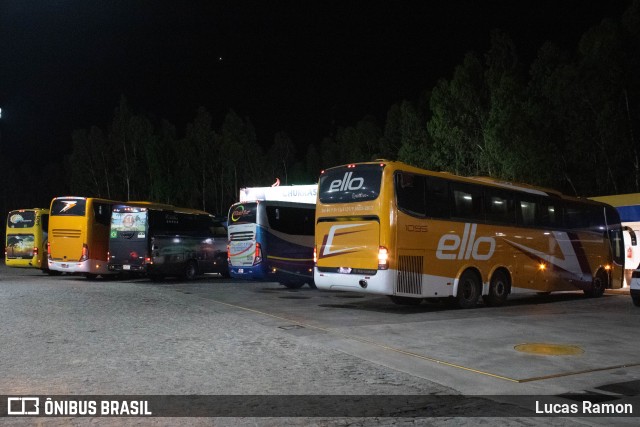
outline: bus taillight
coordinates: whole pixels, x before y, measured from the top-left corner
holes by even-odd
[[[82,254],[79,260],[80,262],[85,261],[89,258],[89,256],[88,251],[89,253],[88,245],[85,243],[84,242],[82,249]]]
[[[38,256],[39,252],[39,251],[38,247],[34,247],[33,250],[33,256],[36,257]]]
[[[379,247],[378,258],[378,269],[380,270],[384,270],[388,269],[388,251],[386,247],[382,246]]]
[[[230,247],[230,246],[231,245],[227,244],[227,259],[228,265],[231,265]]]
[[[47,253],[48,259],[49,259],[53,258],[51,256],[51,247],[50,242],[47,242]]]
[[[256,243],[256,248],[255,253],[253,266],[259,264],[262,260],[262,256],[261,245],[260,243]]]
[[[317,265],[317,246],[314,246],[313,253],[313,261],[314,265]]]

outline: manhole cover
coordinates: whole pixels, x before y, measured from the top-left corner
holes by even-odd
[[[576,355],[584,353],[583,349],[577,346],[573,345],[552,344],[546,343],[527,343],[517,345],[513,348],[517,351],[531,354],[551,356],[559,356]]]

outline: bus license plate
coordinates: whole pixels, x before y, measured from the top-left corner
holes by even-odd
[[[344,274],[350,274],[352,270],[351,268],[345,267],[339,267],[339,273]]]
[[[129,265],[123,265],[123,270],[130,270],[131,266]]]
[[[67,268],[70,266],[67,264],[61,264],[61,267],[63,268]]]

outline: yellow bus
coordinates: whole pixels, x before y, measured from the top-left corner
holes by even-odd
[[[37,268],[47,271],[48,269],[46,255],[47,234],[49,218],[49,209],[41,208],[34,208],[32,209],[22,209],[10,211],[7,217],[6,230],[5,255],[5,264],[10,267],[18,267]]]
[[[387,295],[394,303],[414,305],[428,298],[447,298],[464,308],[475,307],[481,295],[487,305],[502,305],[510,293],[521,292],[547,293],[557,291],[582,290],[587,296],[598,297],[609,287],[620,288],[622,279],[623,251],[620,220],[617,211],[609,205],[589,200],[568,197],[554,191],[486,178],[468,178],[416,168],[399,162],[381,160],[331,168],[321,173],[316,211],[314,280],[318,289],[350,291]]]
[[[640,193],[631,193],[626,194],[592,197],[590,199],[609,204],[615,207],[619,213],[623,230],[624,243],[625,263],[624,287],[629,287],[631,280],[633,271],[640,268],[640,245],[638,240],[640,237]]]
[[[88,278],[94,278],[99,275],[115,274],[108,270],[108,263],[107,256],[109,244],[109,234],[112,209],[114,205],[122,203],[105,199],[80,197],[57,197],[52,200],[50,210],[48,257],[48,265],[50,270],[68,273],[78,273],[83,274]]]

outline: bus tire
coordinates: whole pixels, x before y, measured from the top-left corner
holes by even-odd
[[[310,289],[317,289],[317,287],[314,282],[308,282],[307,284]]]
[[[585,295],[589,298],[594,298],[601,297],[608,286],[608,274],[603,270],[599,270],[593,278],[592,283],[590,287],[584,290]]]
[[[399,305],[412,306],[417,306],[421,304],[422,302],[422,298],[416,298],[400,296],[390,295],[389,297],[391,301],[395,304]]]
[[[466,270],[461,276],[458,283],[457,296],[456,298],[458,307],[465,309],[472,308],[476,306],[479,297],[481,293],[481,284],[477,273],[471,270]]]
[[[45,273],[51,276],[57,276],[62,275],[62,272],[60,271],[48,269],[42,271],[46,272]]]
[[[95,280],[97,278],[98,274],[90,273],[85,273],[85,277],[90,280]]]
[[[198,270],[196,262],[193,260],[191,260],[186,263],[185,268],[183,274],[184,279],[189,280],[194,280],[198,274]]]
[[[640,307],[640,296],[636,296],[632,297],[633,304],[638,307]]]
[[[502,306],[506,301],[509,294],[509,282],[507,274],[503,270],[498,270],[493,275],[489,287],[489,294],[482,297],[484,301],[488,306]]]

